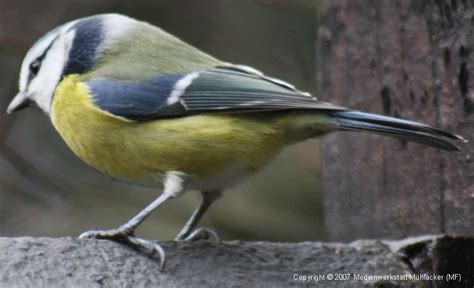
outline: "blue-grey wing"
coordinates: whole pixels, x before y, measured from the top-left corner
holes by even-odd
[[[289,84],[276,79],[267,77],[254,70],[239,66],[233,66],[229,65],[185,74],[161,75],[149,80],[141,82],[128,82],[117,80],[98,78],[91,79],[87,83],[94,97],[95,104],[104,110],[115,115],[135,120],[141,120],[184,116],[205,113],[227,112],[244,113],[266,110],[315,109],[338,110],[342,108],[320,101],[306,93],[299,91]]]

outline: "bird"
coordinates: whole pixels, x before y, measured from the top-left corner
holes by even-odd
[[[287,146],[336,131],[361,131],[377,133],[450,151],[460,150],[454,142],[464,138],[420,123],[392,117],[357,111],[322,101],[282,80],[268,76],[253,67],[223,61],[203,52],[156,26],[121,14],[99,14],[75,20],[59,26],[42,36],[28,51],[22,63],[19,80],[19,92],[8,105],[7,112],[11,113],[35,104],[46,114],[64,141],[77,156],[98,172],[122,182],[156,188],[160,192],[156,199],[125,224],[111,230],[93,230],[82,233],[79,238],[108,239],[125,243],[161,257],[161,268],[165,262],[165,252],[157,242],[135,236],[135,229],[158,207],[170,199],[177,198],[190,191],[198,191],[202,194],[201,202],[175,238],[179,241],[193,241],[213,237],[218,239],[217,233],[208,227],[196,228],[199,220],[224,189],[234,186],[259,171]]]

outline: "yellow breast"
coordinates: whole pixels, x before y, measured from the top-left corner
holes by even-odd
[[[51,117],[54,126],[67,144],[77,156],[96,169],[115,178],[145,184],[158,180],[159,176],[168,171],[180,171],[198,179],[207,178],[236,163],[247,165],[251,169],[257,169],[270,160],[287,143],[280,128],[268,124],[268,119],[264,119],[260,116],[237,116],[211,114],[169,119],[165,119],[140,122],[131,121],[112,115],[97,108],[92,101],[92,96],[88,87],[77,75],[71,75],[64,78],[58,87],[52,104]]]

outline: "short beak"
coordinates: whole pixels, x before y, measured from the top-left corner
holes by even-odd
[[[7,113],[11,114],[10,113],[18,111],[29,106],[31,102],[29,98],[27,93],[23,92],[21,92],[17,94],[10,103],[7,109]]]

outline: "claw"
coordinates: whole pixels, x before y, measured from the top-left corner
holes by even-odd
[[[149,255],[154,256],[152,255],[158,254],[160,258],[160,271],[162,271],[164,267],[166,261],[166,257],[164,249],[157,243],[149,240],[144,239],[134,236],[134,232],[125,229],[117,228],[119,229],[106,230],[102,231],[98,230],[87,231],[83,233],[78,237],[81,239],[104,239],[121,242],[129,245],[144,252]]]
[[[162,271],[164,267],[166,260],[166,255],[164,250],[159,244],[152,241],[140,238],[134,236],[130,236],[127,238],[127,242],[132,245],[139,248],[144,251],[148,254],[153,256],[154,255],[158,253],[160,258],[160,271]]]

